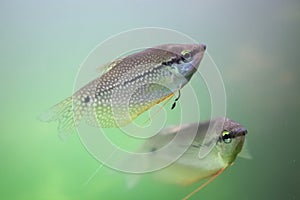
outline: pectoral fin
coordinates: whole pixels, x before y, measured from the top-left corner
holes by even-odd
[[[238,155],[240,157],[246,159],[253,159],[253,158],[250,152],[249,153],[249,148],[247,144],[247,140],[245,140],[244,143],[243,147],[241,151]]]

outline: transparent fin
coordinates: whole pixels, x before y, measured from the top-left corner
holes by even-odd
[[[128,189],[133,189],[139,182],[142,176],[141,174],[126,174],[126,178],[125,176],[126,181],[126,185]]]
[[[39,119],[44,122],[48,122],[57,121],[58,123],[58,132],[61,134],[68,134],[73,132],[75,127],[75,122],[73,108],[72,97],[70,97],[57,104],[39,116]],[[76,120],[80,120],[78,116]]]
[[[249,146],[248,148],[247,140],[245,140],[244,143],[243,147],[241,151],[238,155],[238,157],[240,157],[246,159],[253,159],[253,158],[251,154],[249,151]]]

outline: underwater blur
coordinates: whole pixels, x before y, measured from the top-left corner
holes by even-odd
[[[216,65],[225,87],[226,100],[224,105],[214,105],[210,91],[214,92],[214,85],[217,81],[195,74],[186,86],[168,102],[159,104],[165,109],[155,107],[149,112],[141,115],[134,124],[142,124],[146,121],[146,128],[150,133],[137,131],[126,136],[114,128],[105,129],[105,137],[113,141],[119,146],[130,151],[138,148],[140,143],[129,139],[141,136],[148,137],[155,132],[150,125],[164,121],[164,127],[181,123],[190,123],[208,120],[213,113],[220,114],[224,111],[227,117],[243,125],[248,131],[245,141],[252,158],[248,159],[237,157],[234,164],[189,199],[236,199],[240,200],[255,199],[299,199],[299,137],[297,132],[300,109],[299,76],[300,72],[298,51],[300,30],[300,2],[295,0],[279,1],[240,1],[236,0],[222,1],[140,1],[142,0],[89,2],[83,1],[61,1],[45,2],[31,0],[27,1],[0,1],[1,43],[0,73],[1,103],[0,152],[1,156],[0,175],[0,199],[47,199],[51,200],[112,199],[182,199],[201,185],[203,181],[196,182],[190,185],[175,185],[152,178],[150,174],[142,175],[137,182],[132,177],[103,165],[99,161],[100,155],[95,152],[99,146],[96,140],[88,141],[82,136],[89,134],[89,129],[79,129],[79,134],[70,134],[61,138],[58,133],[56,123],[43,123],[37,119],[39,114],[56,103],[72,95],[74,91],[100,74],[94,61],[87,59],[100,43],[119,33],[137,28],[154,27],[186,33],[185,39],[180,41],[170,36],[166,41],[165,37],[157,38],[152,33],[143,38],[147,47],[165,43],[185,43],[190,36],[196,42],[205,44],[207,48],[198,70],[199,72]],[[102,65],[130,50],[135,50],[127,39],[123,44],[105,45],[104,54],[97,54],[97,65]],[[91,70],[81,78],[83,64]],[[189,92],[188,87],[193,88],[193,93]],[[131,126],[123,132],[131,131]],[[115,164],[116,159],[107,165]]]

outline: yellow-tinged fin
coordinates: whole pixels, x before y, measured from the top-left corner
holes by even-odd
[[[141,114],[148,110],[155,105],[156,105],[162,102],[171,98],[174,94],[175,93],[170,93],[166,95],[159,99],[154,99],[147,101],[149,102],[144,102],[141,104],[136,105],[130,104],[129,106],[129,110],[130,118],[129,120],[127,116],[126,118],[126,113],[123,114],[121,118],[118,118],[116,127],[120,126],[124,126],[130,123],[134,120]],[[122,113],[122,110],[117,110],[120,108],[116,108],[114,109],[118,112],[115,113]],[[139,95],[142,96],[147,96],[150,94],[143,93]],[[98,120],[99,122],[99,117],[97,114]],[[147,121],[143,124],[147,123]]]
[[[197,188],[182,199],[183,200],[187,200],[192,196],[202,189],[206,186],[218,176],[223,172],[225,171],[225,169],[229,166],[227,165],[225,166],[218,171],[218,172],[213,175],[206,181]]]
[[[154,114],[153,114],[146,120],[144,120],[146,121],[142,123],[142,126],[146,126],[146,125],[151,119],[152,118],[160,112],[167,104],[171,98],[173,95],[174,97],[174,93],[173,93],[168,96],[160,100],[161,101],[155,104],[158,104],[163,101],[166,100],[164,104],[157,110],[156,110]]]

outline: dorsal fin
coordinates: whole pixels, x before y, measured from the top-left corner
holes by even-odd
[[[120,59],[113,60],[113,61],[97,67],[96,69],[97,71],[98,72],[102,74],[104,74],[109,71],[117,65],[124,59],[122,58],[118,58]]]

